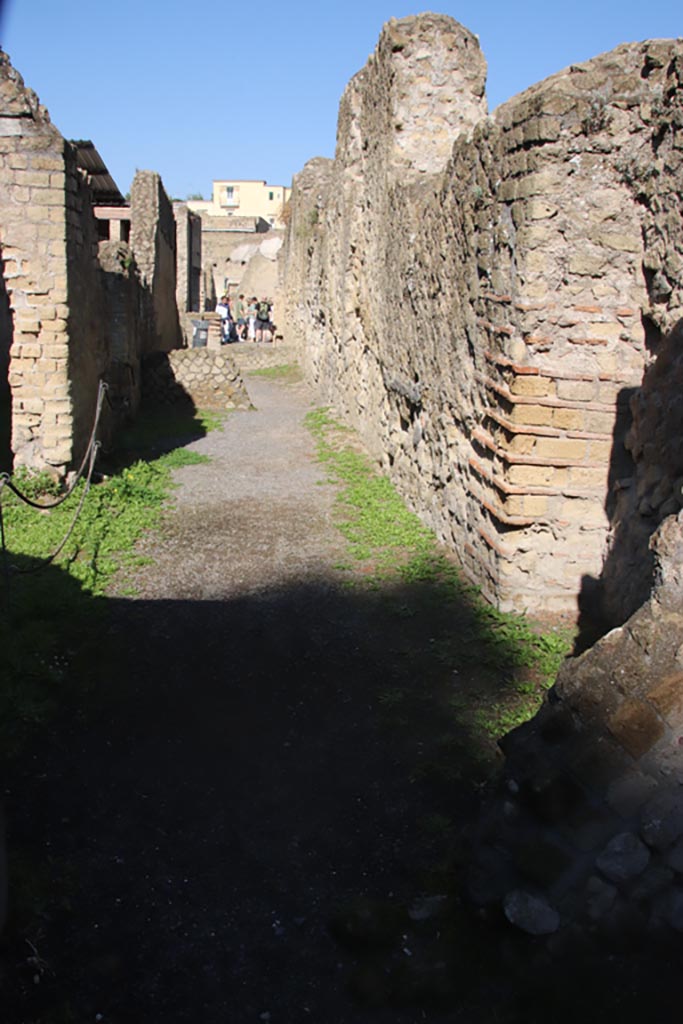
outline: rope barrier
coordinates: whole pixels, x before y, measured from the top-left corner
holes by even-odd
[[[57,507],[69,498],[80,481],[94,446],[104,398],[108,391],[108,385],[100,380],[98,391],[94,421],[87,447],[81,464],[74,479],[71,483],[66,492],[54,501],[41,503],[36,502],[21,492],[12,481],[8,473],[0,473],[0,496],[3,487],[7,487],[24,503],[39,510],[49,510]]]
[[[90,489],[96,460],[101,444],[96,438],[103,402],[108,390],[108,385],[100,380],[93,426],[84,457],[75,478],[65,493],[53,502],[45,503],[36,502],[20,491],[11,481],[8,473],[0,473],[0,543],[2,550],[3,569],[9,595],[9,580],[11,572],[21,575],[28,575],[41,571],[49,566],[59,555],[72,535]],[[87,465],[87,476],[84,489],[74,515],[66,533],[57,548],[38,565],[27,569],[22,569],[9,564],[6,543],[2,505],[2,491],[5,486],[28,506],[40,510],[51,510],[62,504],[74,491],[83,476]]]

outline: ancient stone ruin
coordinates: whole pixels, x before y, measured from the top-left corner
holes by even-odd
[[[81,459],[91,433],[100,379],[109,385],[99,433],[105,443],[112,441],[120,424],[135,415],[140,403],[145,364],[149,357],[158,369],[158,356],[186,345],[191,334],[190,314],[202,305],[200,221],[182,204],[172,205],[156,172],[137,172],[127,205],[91,143],[66,141],[51,122],[48,113],[12,67],[6,54],[0,54],[0,414],[1,469],[23,465],[64,475]],[[203,352],[176,362],[183,381],[172,376],[173,359],[166,357],[166,380],[174,384],[166,398],[178,393],[206,404],[211,397],[222,407],[248,402],[241,378],[227,355],[209,359]],[[151,391],[159,394],[159,373]]]
[[[506,739],[507,768],[500,790],[473,832],[468,894],[479,906],[495,907],[522,930],[538,935],[582,929],[683,930],[683,642],[683,193],[683,40],[660,40],[631,44],[562,71],[487,114],[485,94],[486,66],[476,36],[447,17],[430,14],[388,23],[368,64],[349,82],[340,106],[335,160],[313,159],[295,179],[282,273],[290,338],[307,373],[339,413],[352,423],[413,508],[456,553],[466,574],[502,609],[576,615],[597,635],[618,626],[578,659],[569,659],[538,719]]]
[[[655,454],[652,437],[639,437],[647,413],[642,408],[645,371],[652,401],[661,402],[669,422],[681,426],[678,397],[674,389],[653,397],[655,380],[668,389],[667,377],[653,369],[658,358],[672,359],[671,335],[682,313],[681,42],[661,41],[622,46],[583,65],[576,65],[527,90],[487,117],[485,94],[486,65],[475,36],[452,20],[435,14],[388,23],[369,62],[347,86],[340,107],[335,160],[313,159],[295,180],[283,273],[291,335],[300,345],[302,362],[328,398],[357,428],[410,503],[457,550],[467,574],[503,609],[575,612],[577,597],[610,563],[609,606],[619,618],[633,610],[648,594],[647,539],[660,519],[681,507],[680,478],[683,473],[680,433],[669,428],[664,451]],[[624,526],[631,510],[643,519],[642,530]],[[633,552],[617,566],[612,552],[627,545]]]

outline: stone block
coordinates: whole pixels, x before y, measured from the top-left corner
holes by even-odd
[[[613,837],[597,858],[596,865],[605,877],[610,881],[616,884],[624,883],[640,875],[646,868],[650,860],[650,852],[648,848],[634,833],[624,832]]]
[[[555,470],[551,467],[545,466],[513,465],[508,469],[507,478],[510,483],[516,486],[524,486],[528,487],[537,486],[547,486],[551,484]]]
[[[537,376],[525,375],[525,376],[515,376],[510,385],[510,390],[513,394],[518,395],[540,397],[544,397],[550,394],[553,382],[547,378]]]
[[[683,716],[683,672],[675,672],[663,679],[647,693],[647,701],[653,705],[660,715],[672,724],[678,724]]]
[[[608,231],[610,230],[598,229],[591,234],[591,240],[596,244],[602,247],[620,252],[632,254],[641,253],[643,249],[643,244],[642,237],[638,234],[630,234]]]
[[[510,417],[513,423],[522,425],[526,424],[530,426],[550,426],[552,422],[552,414],[553,410],[550,407],[531,404],[516,404],[513,409]]]
[[[610,434],[613,430],[616,417],[616,413],[589,411],[584,414],[584,429],[591,432],[597,433]]]
[[[31,156],[30,161],[30,167],[35,170],[54,171],[59,171],[64,169],[64,160],[62,155],[52,155],[36,154]]]
[[[526,516],[541,516],[546,514],[548,510],[548,497],[540,495],[525,495],[523,499],[523,514]]]
[[[586,414],[582,411],[574,409],[564,408],[557,408],[553,410],[553,425],[559,429],[564,430],[579,430],[586,429],[584,418]]]
[[[564,400],[579,401],[590,401],[595,397],[596,387],[595,381],[572,380],[557,380],[557,397]]]
[[[574,439],[539,437],[536,442],[533,454],[550,462],[554,460],[579,462],[585,458],[587,450],[587,446],[585,441]],[[550,412],[559,410],[546,410]]]
[[[508,920],[522,931],[535,936],[548,935],[557,931],[560,925],[560,917],[557,911],[544,899],[522,890],[514,890],[506,895],[504,902],[504,911]]]
[[[598,277],[602,276],[607,268],[607,257],[603,254],[597,255],[593,255],[582,252],[575,252],[570,255],[568,262],[568,268],[570,273],[582,276],[594,277]]]
[[[641,757],[655,745],[664,733],[664,726],[661,720],[651,707],[642,701],[635,699],[631,699],[623,702],[615,714],[608,719],[607,727],[618,743],[633,757],[637,759]]]
[[[588,324],[587,329],[587,336],[591,338],[607,339],[610,341],[617,341],[623,331],[623,327],[620,323],[600,321]]]

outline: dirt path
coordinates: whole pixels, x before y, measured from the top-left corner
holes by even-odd
[[[314,459],[314,444],[302,422],[315,397],[304,386],[249,379],[249,387],[257,411],[232,414],[223,429],[192,444],[212,461],[178,471],[177,509],[163,532],[146,543],[153,562],[139,573],[139,598],[108,601],[109,626],[100,661],[91,667],[98,712],[60,724],[51,742],[33,755],[23,778],[11,780],[12,841],[43,870],[47,907],[43,923],[31,933],[36,956],[19,956],[19,987],[6,998],[4,1021],[49,1024],[71,1021],[237,1024],[251,1022],[412,1022],[427,1019],[407,994],[404,1005],[383,1008],[387,954],[399,968],[417,953],[417,936],[402,937],[403,923],[389,927],[362,901],[408,902],[417,895],[435,856],[435,841],[419,822],[457,809],[457,785],[434,784],[421,769],[435,726],[415,721],[390,728],[385,710],[386,693],[396,687],[423,687],[421,648],[437,625],[438,609],[406,619],[391,612],[384,598],[342,588],[332,567],[344,548],[331,519],[334,493]],[[354,933],[346,950],[333,938],[336,911],[354,904],[360,916],[337,927]],[[360,948],[364,1002],[356,1003],[349,989]],[[424,955],[439,971],[439,950]]]

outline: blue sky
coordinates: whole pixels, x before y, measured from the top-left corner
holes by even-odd
[[[200,192],[208,197],[213,178],[256,178],[283,185],[313,156],[333,156],[338,102],[348,80],[366,61],[386,20],[420,12],[422,5],[394,0],[346,0],[342,3],[262,0],[259,4],[204,0],[193,4],[176,0],[117,0],[111,4],[78,0],[0,0],[0,43],[28,85],[37,92],[59,130],[68,138],[92,138],[122,191],[127,191],[136,168],[159,170],[169,193],[177,198]],[[444,0],[435,10],[452,16],[478,35],[489,68],[487,91],[490,109],[548,75],[628,41],[683,35],[682,0],[580,0],[557,4],[544,0],[458,0]]]

